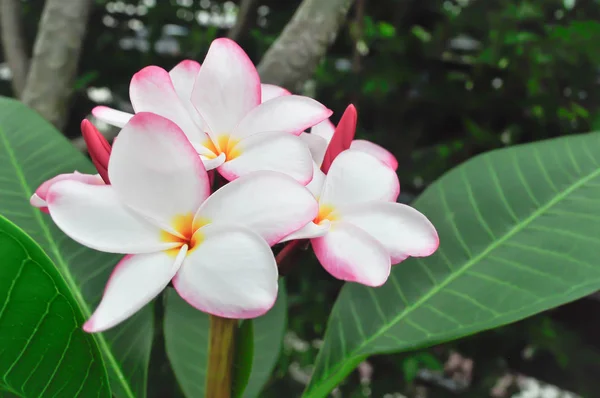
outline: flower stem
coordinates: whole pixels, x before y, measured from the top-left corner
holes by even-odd
[[[238,321],[235,319],[222,318],[214,315],[210,315],[209,350],[209,354],[208,369],[206,377],[206,384],[205,397],[209,398],[230,398],[232,389],[232,379],[235,335]]]

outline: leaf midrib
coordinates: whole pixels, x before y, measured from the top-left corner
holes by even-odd
[[[32,207],[29,207],[35,219],[41,227],[44,236],[48,241],[52,251],[57,259],[57,265],[62,269],[61,273],[73,294],[83,314],[87,319],[91,315],[91,311],[83,297],[76,283],[71,274],[67,264],[55,243],[46,224],[41,217],[41,212]],[[126,381],[126,378],[102,334],[96,334],[94,336],[116,374],[128,397],[135,398],[132,389]],[[6,149],[10,162],[14,169],[17,177],[26,199],[31,191],[31,187],[29,186],[21,169],[19,168],[18,163],[11,146],[6,136],[4,129],[0,128],[0,137]]]
[[[401,321],[424,303],[437,294],[445,287],[467,271],[474,265],[506,241],[525,228],[534,220],[542,214],[564,199],[571,193],[583,185],[590,180],[600,175],[600,168],[598,168],[560,192],[557,192],[556,196],[530,215],[521,222],[517,224],[496,241],[491,243],[488,247],[477,255],[473,257],[457,270],[452,273],[427,293],[417,300],[414,304],[398,315],[390,322],[385,324],[376,332],[350,352],[348,353],[347,358],[351,359],[364,357],[356,354],[370,343],[383,335],[393,326]],[[343,361],[334,366],[334,370],[327,373],[319,380],[324,380],[335,374],[339,373],[344,367]],[[314,394],[324,389],[317,387],[311,392],[309,389],[307,392]],[[444,196],[442,196],[445,209],[449,209]]]

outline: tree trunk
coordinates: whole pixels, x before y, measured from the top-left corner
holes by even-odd
[[[63,128],[68,117],[70,97],[72,93],[87,22],[93,0],[47,0],[42,15],[34,48],[28,76],[22,98],[23,102],[38,112],[59,129]]]
[[[20,1],[16,0],[0,0],[0,18],[2,42],[4,57],[10,69],[12,76],[12,86],[15,97],[20,98],[26,83],[28,68],[28,57],[27,48],[23,39],[21,22]]]
[[[279,37],[267,51],[258,66],[258,70],[262,82],[282,86],[294,91],[298,91],[306,80],[312,75],[328,48],[334,41],[340,28],[346,17],[353,0],[304,0],[299,7]]]

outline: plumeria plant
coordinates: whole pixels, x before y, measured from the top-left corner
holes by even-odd
[[[90,396],[145,397],[148,360],[155,328],[164,329],[167,356],[186,397],[257,396],[275,362],[285,322],[285,295],[281,276],[309,247],[330,276],[347,282],[334,307],[306,397],[326,397],[350,371],[371,354],[405,350],[450,339],[519,319],[598,289],[600,276],[589,240],[598,227],[587,220],[571,224],[576,231],[561,232],[578,246],[559,251],[567,245],[555,225],[582,214],[572,203],[585,207],[585,186],[598,177],[599,158],[585,149],[599,138],[589,135],[484,155],[449,173],[424,193],[414,207],[399,202],[398,159],[375,143],[355,138],[358,111],[350,104],[335,126],[330,120],[333,112],[317,101],[262,82],[246,53],[231,39],[215,39],[202,64],[187,59],[169,71],[148,65],[131,78],[130,97],[134,115],[100,105],[91,111],[96,118],[121,129],[111,146],[90,120],[80,124],[95,171],[81,158],[57,172],[53,164],[69,144],[56,140],[57,154],[42,147],[48,157],[33,171],[22,172],[18,135],[2,136],[3,154],[30,200],[5,200],[0,210],[18,225],[0,218],[0,252],[8,263],[0,271],[0,388],[20,396]],[[555,151],[585,151],[585,157],[556,161]],[[568,262],[574,272],[565,275],[556,263]],[[2,100],[6,110],[22,106],[14,101]],[[153,306],[158,305],[159,326],[153,322]],[[534,152],[537,166],[524,168]],[[40,241],[40,248],[18,226]],[[13,308],[27,308],[20,319]],[[32,122],[48,128],[35,114]],[[47,331],[44,322],[50,322],[55,331]],[[89,284],[100,275],[103,283]],[[48,376],[33,376],[39,370]]]

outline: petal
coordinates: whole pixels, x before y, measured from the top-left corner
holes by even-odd
[[[318,136],[326,140],[326,142],[328,145],[332,138],[335,131],[335,125],[328,119],[326,119],[312,127],[311,134]]]
[[[329,273],[338,279],[353,282],[357,282],[369,286],[381,286],[389,277],[391,265],[390,257],[386,249],[376,240],[367,233],[354,225],[341,221],[334,223],[327,235],[310,240],[315,253],[320,262]]]
[[[341,153],[334,161],[326,177],[320,203],[336,206],[376,200],[396,202],[399,192],[399,180],[394,171],[376,158],[366,153],[355,150],[348,150]]]
[[[242,118],[252,109],[260,104],[261,98],[260,80],[255,67],[242,48],[230,39],[221,38],[213,41],[211,45],[198,75],[192,91],[191,101],[209,127],[213,138],[223,134],[230,134]]]
[[[267,312],[276,301],[278,272],[274,256],[269,246],[260,236],[246,228],[240,226],[211,224],[199,230],[196,234],[202,234],[202,242],[189,253],[181,268],[173,280],[173,285],[184,300],[201,311],[227,318],[244,319],[257,317]]]
[[[191,60],[183,60],[172,69],[169,71],[169,75],[173,84],[175,90],[181,100],[190,100],[193,87],[201,66],[198,62]]]
[[[332,163],[340,153],[350,148],[352,142],[354,138],[357,124],[357,112],[355,107],[352,104],[347,107],[338,124],[329,143],[322,163],[321,168],[325,173],[328,173]]]
[[[269,84],[261,84],[261,103],[277,97],[287,95],[292,95],[289,91],[284,88],[275,85]]]
[[[151,112],[164,117],[178,125],[181,130],[185,133],[189,140],[195,143],[200,143],[207,138],[202,130],[201,126],[196,124],[190,110],[178,95],[168,72],[160,67],[154,66],[148,66],[136,73],[133,77],[130,84],[130,97],[132,105],[136,113],[145,112]]]
[[[305,187],[312,193],[314,197],[318,200],[322,192],[322,191],[326,176],[318,167],[316,164],[313,164],[313,177],[311,181]]]
[[[331,115],[332,111],[312,98],[294,95],[282,96],[270,100],[251,110],[240,122],[232,133],[232,136],[239,139],[260,133],[269,132],[280,132],[291,133],[298,135],[304,130],[317,124]]]
[[[62,231],[74,240],[86,246],[100,251],[125,254],[146,253],[172,248],[177,244],[161,241],[161,230],[128,209],[118,198],[114,188],[108,185],[90,185],[78,181],[66,180],[52,184],[47,196],[48,207],[53,220]]]
[[[328,143],[324,138],[317,135],[311,133],[307,133],[303,132],[298,137],[306,144],[310,151],[312,157],[318,168],[321,166],[327,147]]]
[[[243,175],[256,171],[266,170],[277,171],[289,175],[304,185],[308,184],[312,178],[313,170],[313,162],[309,150],[298,137],[289,134],[279,133],[264,133],[249,137],[241,141],[234,147],[234,151],[240,154],[236,157],[224,163],[218,170],[227,180],[231,181]]]
[[[366,140],[353,140],[350,146],[351,149],[354,149],[368,153],[374,156],[394,170],[397,170],[398,166],[398,162],[394,155],[386,149],[381,146]]]
[[[126,256],[117,264],[108,281],[101,301],[89,320],[84,324],[83,329],[87,332],[91,333],[104,331],[118,324],[128,318],[143,307],[161,293],[178,271],[185,257],[188,245],[183,245],[176,257],[163,252],[146,254],[130,255]]]
[[[323,220],[321,223],[317,224],[311,221],[299,230],[287,236],[278,242],[280,243],[292,240],[314,238],[323,236],[329,232],[331,225],[330,220]]]
[[[411,207],[400,203],[380,202],[368,202],[361,204],[348,206],[338,210],[343,220],[360,228],[368,233],[377,240],[387,249],[391,256],[393,264],[397,263],[409,256],[418,257],[428,256],[434,253],[440,244],[437,232],[434,226],[422,213]]]
[[[260,235],[271,245],[276,243],[282,238],[299,229],[315,218],[318,212],[318,205],[311,193],[303,186],[290,177],[278,172],[262,171],[247,175],[227,184],[215,192],[200,208],[194,221],[205,220],[216,223],[233,223],[249,228]]]
[[[195,214],[200,205],[210,194],[210,187],[207,174],[201,160],[179,127],[172,122],[155,114],[142,112],[135,115],[123,129],[113,147],[109,165],[109,174],[112,185],[124,203],[155,222],[163,228],[170,231],[175,217]]]
[[[111,125],[122,128],[131,118],[133,114],[128,113],[104,106],[95,106],[91,112],[93,116],[102,121]]]
[[[224,163],[226,159],[226,155],[222,152],[220,155],[215,158],[208,158],[204,156],[200,156],[201,159],[204,165],[206,170],[212,170],[220,166]]]
[[[35,203],[30,203],[35,207],[41,207],[46,206],[46,197],[51,186],[57,182],[67,180],[79,181],[86,184],[93,185],[105,185],[105,184],[101,177],[97,174],[93,175],[89,174],[83,174],[76,171],[75,172],[58,175],[44,182],[37,188],[30,201]]]

